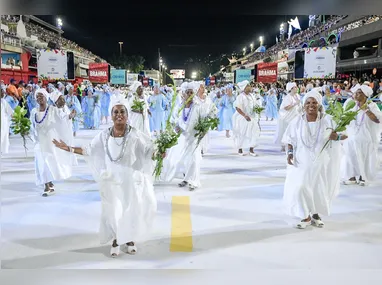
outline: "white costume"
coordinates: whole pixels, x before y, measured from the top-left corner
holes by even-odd
[[[343,158],[341,166],[342,178],[347,180],[348,179],[354,177],[362,176],[362,180],[367,181],[371,181],[375,179],[379,166],[378,148],[379,144],[381,131],[382,113],[374,102],[370,102],[368,107],[372,113],[376,116],[380,123],[375,123],[368,117],[364,111],[359,111],[356,120],[352,121],[347,128],[348,139],[344,143],[345,156]],[[372,89],[366,85],[358,86],[366,96],[370,97],[373,93]],[[360,108],[357,105],[353,109],[354,112]]]
[[[149,118],[148,113],[149,105],[146,96],[142,93],[143,98],[140,98],[136,95],[131,96],[128,100],[128,109],[129,115],[128,113],[129,123],[130,125],[135,128],[149,136],[151,136],[150,128],[149,123]],[[144,109],[143,114],[138,113],[134,112],[130,109],[133,104],[134,100],[137,100],[141,102],[144,102]],[[135,93],[138,87],[143,85],[142,84],[141,82],[136,81],[130,86],[130,90]]]
[[[301,218],[305,218],[312,214],[318,214],[329,215],[331,203],[339,191],[340,181],[340,165],[341,145],[339,141],[330,141],[329,146],[320,154],[323,147],[328,140],[333,128],[335,128],[335,124],[329,115],[323,114],[321,119],[319,114],[316,122],[307,122],[305,115],[299,115],[289,124],[282,139],[282,143],[292,145],[294,150],[293,165],[287,165],[287,170],[284,188],[284,195],[283,200],[286,210],[289,215]],[[322,100],[322,96],[317,92],[313,90],[305,94],[304,101],[311,97],[316,99],[321,104]]]
[[[242,92],[237,97],[234,103],[234,107],[239,109],[252,119],[248,121],[238,112],[233,113],[232,122],[233,126],[232,128],[234,144],[237,149],[249,148],[253,148],[256,144],[257,140],[260,135],[260,129],[258,123],[258,115],[254,111],[254,106],[261,106],[259,100],[254,95],[250,93],[247,96],[244,92],[245,87],[250,83],[247,81],[243,81],[237,84]]]
[[[99,186],[102,206],[102,213],[100,225],[100,243],[104,244],[116,239],[118,244],[141,240],[150,228],[157,208],[157,204],[153,188],[152,174],[153,170],[153,162],[152,158],[153,150],[153,144],[148,136],[136,129],[131,127],[125,138],[113,137],[110,136],[110,129],[107,129],[98,134],[92,141],[90,145],[84,148],[84,156],[89,165],[93,175]],[[119,161],[111,161],[116,159],[120,157]]]
[[[182,132],[178,140],[178,144],[171,148],[168,152],[166,157],[163,162],[163,169],[161,177],[161,180],[168,182],[172,181],[177,173],[183,173],[184,176],[183,180],[187,182],[194,187],[201,187],[200,178],[200,169],[202,158],[200,144],[197,148],[197,138],[194,136],[196,132],[194,128],[199,118],[204,115],[203,112],[202,105],[195,100],[191,105],[190,108],[184,108],[178,120],[178,125]],[[183,83],[182,86],[184,91],[188,89],[193,89],[194,87],[193,83]]]
[[[9,136],[11,121],[11,117],[13,113],[13,110],[7,101],[3,98],[1,98],[1,153],[4,154],[8,153],[9,149]]]
[[[73,145],[73,138],[72,125],[67,123],[72,121],[69,118],[68,113],[54,106],[47,105],[47,109],[43,112],[39,111],[39,105],[31,111],[31,135],[35,143],[35,157],[36,179],[36,185],[42,185],[49,182],[67,179],[72,176],[72,166],[75,159],[72,153],[63,152],[55,147],[52,143],[53,139],[64,141],[67,145]],[[41,92],[48,100],[48,94],[45,89],[38,89],[35,94],[35,96]]]
[[[281,144],[282,139],[285,132],[290,122],[297,116],[301,113],[301,108],[300,104],[299,95],[295,94],[294,96],[289,93],[293,87],[297,87],[295,83],[288,82],[286,89],[288,93],[283,99],[279,111],[279,116],[277,124],[275,136],[275,141],[274,139],[275,144]],[[294,104],[298,104],[288,110],[285,110],[285,106],[286,107]]]

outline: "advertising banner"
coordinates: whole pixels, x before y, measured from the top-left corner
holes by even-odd
[[[126,84],[126,70],[122,70],[112,69],[111,72],[111,84],[118,84],[122,85]]]
[[[305,48],[304,67],[304,78],[312,78],[316,79],[321,78],[334,78],[336,69],[336,56],[337,48],[329,47],[324,47],[320,48],[317,47],[313,48]]]
[[[38,77],[44,80],[67,80],[67,56],[66,51],[53,49],[41,49],[37,51],[37,67]]]
[[[138,75],[140,74],[131,73],[127,73],[126,76],[126,83],[127,85],[131,85],[134,81],[138,81]]]
[[[246,80],[250,81],[251,79],[251,69],[237,69],[236,72],[236,78],[235,83],[238,83]]]
[[[234,82],[234,73],[232,72],[226,72],[224,75],[226,83],[227,82]]]
[[[185,70],[183,69],[172,69],[171,71],[170,69],[170,74],[172,75],[174,79],[184,79],[185,77]]]
[[[91,82],[102,83],[106,83],[108,82],[109,72],[109,65],[106,63],[89,63],[89,79]]]
[[[277,71],[278,67],[277,63],[261,63],[257,65],[257,80],[258,82],[267,83],[272,83],[277,81]]]

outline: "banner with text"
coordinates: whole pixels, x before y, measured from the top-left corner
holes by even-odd
[[[126,70],[111,69],[111,84],[119,84],[123,85],[126,84]]]
[[[126,76],[126,83],[127,85],[131,85],[134,81],[138,81],[138,74],[132,73],[127,73]]]
[[[278,67],[277,63],[259,63],[257,66],[257,80],[258,82],[267,83],[273,83],[277,81],[277,71]]]
[[[99,83],[107,83],[109,78],[109,65],[106,63],[89,63],[89,81]]]
[[[320,48],[316,47],[314,48],[305,48],[304,67],[304,78],[334,78],[336,70],[336,56],[337,48],[329,47],[324,47]]]
[[[224,77],[226,82],[234,82],[234,73],[232,72],[226,72],[225,74],[224,72]]]
[[[235,83],[238,83],[246,80],[250,81],[251,79],[251,69],[239,69],[235,70],[236,74],[236,78]]]
[[[55,49],[41,49],[37,51],[37,67],[38,77],[45,80],[67,80],[67,55],[66,51],[59,50]]]

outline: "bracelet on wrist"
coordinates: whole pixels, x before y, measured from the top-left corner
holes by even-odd
[[[291,154],[293,155],[293,150],[288,150],[287,153],[288,155]]]

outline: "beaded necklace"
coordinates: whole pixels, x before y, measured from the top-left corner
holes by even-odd
[[[187,115],[185,111],[186,108],[183,109],[183,119],[185,123],[187,121],[192,109],[193,104],[192,102],[189,108],[189,112],[188,110]]]
[[[126,145],[127,137],[130,132],[131,128],[131,126],[127,125],[125,131],[121,145],[117,144],[118,146],[122,146],[121,151],[117,158],[115,159],[112,158],[109,148],[109,140],[110,138],[113,134],[113,129],[112,127],[110,128],[106,138],[106,153],[109,158],[111,162],[119,162],[123,157],[126,149]]]
[[[43,118],[39,121],[37,119],[37,112],[35,115],[35,121],[37,124],[41,124],[45,119],[48,113],[49,107],[50,106],[48,106],[45,111]]]

